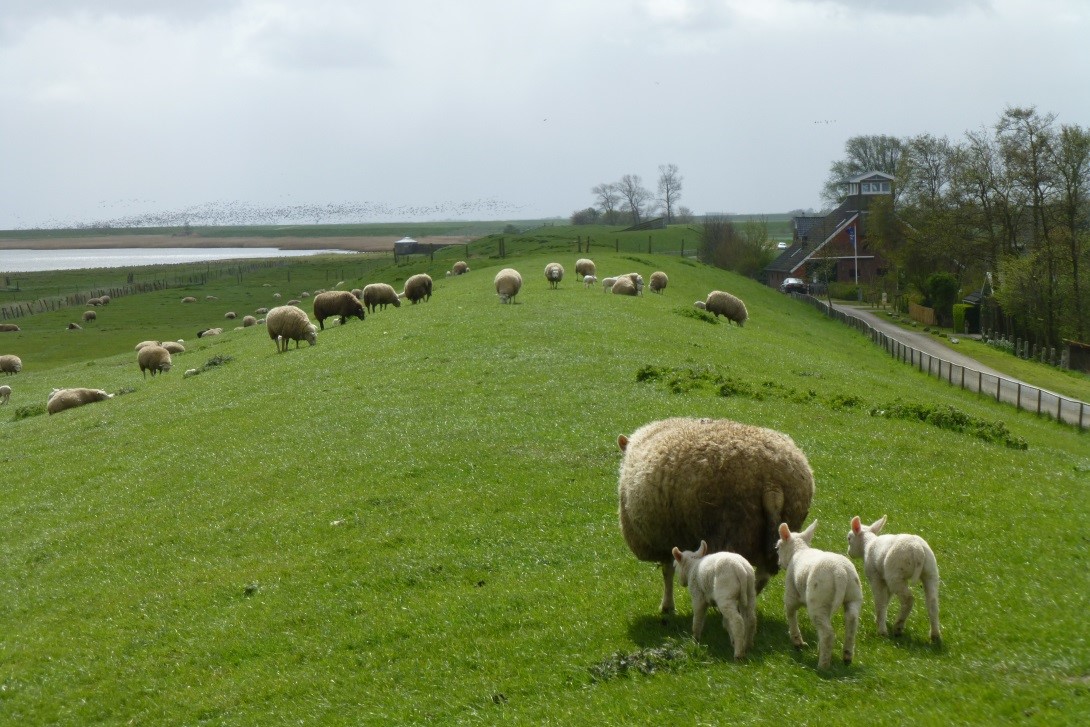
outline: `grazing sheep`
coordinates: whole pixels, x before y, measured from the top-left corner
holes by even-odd
[[[848,556],[864,560],[864,572],[870,584],[874,598],[878,635],[887,636],[887,612],[891,594],[897,596],[900,602],[900,610],[893,628],[893,636],[901,636],[914,603],[911,585],[917,582],[922,582],[930,625],[930,638],[933,643],[941,643],[939,616],[939,575],[936,557],[927,542],[919,536],[911,534],[895,534],[879,535],[887,520],[885,515],[872,525],[863,525],[858,516],[853,517],[848,536]]]
[[[15,324],[8,323],[0,324],[0,332],[20,332],[21,330],[19,326]]]
[[[497,273],[494,280],[494,284],[501,303],[514,303],[514,299],[517,295],[521,288],[522,282],[522,278],[518,271],[512,268],[504,268]]]
[[[108,295],[103,295],[99,297],[99,298],[102,305],[108,305],[111,301],[111,297]]]
[[[546,265],[544,273],[546,279],[549,283],[551,289],[556,289],[563,278],[565,272],[563,267],[560,263],[552,262]]]
[[[68,389],[54,389],[49,396],[47,402],[47,410],[50,415],[69,409],[78,407],[87,404],[110,399],[114,396],[101,389],[76,388]]]
[[[156,346],[146,346],[140,349],[138,353],[138,364],[144,378],[146,379],[147,371],[151,371],[153,378],[156,373],[163,373],[168,372],[171,368],[172,364],[170,352],[162,346],[154,345]]]
[[[353,288],[351,291],[353,295],[359,299],[363,300],[363,289],[359,288]]]
[[[22,361],[18,356],[11,354],[0,355],[0,372],[9,375],[14,375],[19,373],[22,368]]]
[[[660,293],[667,287],[668,281],[668,277],[663,271],[655,271],[650,278],[650,288],[652,292]]]
[[[705,309],[717,317],[723,315],[730,321],[736,322],[741,328],[749,317],[743,301],[729,293],[721,291],[712,291],[707,297],[705,304]]]
[[[266,324],[269,335],[276,345],[278,352],[287,352],[289,341],[295,340],[297,350],[301,340],[306,340],[312,346],[317,344],[317,329],[310,321],[306,313],[299,308],[289,305],[285,305],[272,308],[266,318]]]
[[[92,306],[96,307],[104,304],[100,297],[92,297],[87,300],[86,304]]]
[[[853,660],[856,636],[863,599],[860,581],[854,566],[846,556],[812,548],[811,543],[817,524],[816,520],[802,533],[792,532],[786,522],[779,526],[779,540],[776,545],[780,566],[786,569],[784,600],[785,615],[791,639],[796,649],[805,647],[797,620],[797,610],[805,605],[811,621],[818,633],[818,668],[829,668],[835,636],[831,621],[832,615],[843,607],[845,631],[842,656],[845,664],[850,664]]]
[[[196,297],[190,296],[186,296],[181,299],[182,304],[183,303],[196,303],[197,301]]]
[[[224,318],[228,320],[232,320],[236,318],[237,316],[235,312],[233,311],[229,311],[225,313]]]
[[[286,305],[295,306],[297,306],[302,302],[298,299],[291,299],[287,301]]]
[[[581,258],[576,261],[575,268],[575,272],[577,276],[584,277],[588,275],[592,276],[596,276],[596,266],[592,260],[584,258]]]
[[[244,327],[248,327],[256,325],[257,321],[256,317],[251,315],[247,315],[243,317],[242,326]]]
[[[147,346],[155,346],[160,345],[160,342],[156,340],[147,340],[139,343],[134,347],[134,350],[138,351]],[[198,333],[198,337],[201,335]]]
[[[173,341],[165,341],[160,345],[172,354],[177,354],[184,353],[186,349],[182,343]]]
[[[263,315],[267,314],[269,309],[266,307],[260,307],[254,311],[255,315]]]
[[[675,546],[672,551],[681,584],[690,590],[693,608],[693,639],[699,642],[703,629],[706,611],[709,606],[717,606],[722,616],[724,629],[729,633],[734,650],[734,659],[741,660],[753,644],[756,630],[757,610],[754,568],[738,553],[722,552],[707,554],[707,543],[702,540],[697,551],[682,551]]]
[[[67,324],[67,330],[82,330],[82,326],[81,326],[77,323],[71,322]]]
[[[706,310],[706,305],[704,301],[697,300],[699,301],[695,301],[693,305],[695,309],[702,310]]]
[[[433,281],[429,275],[421,273],[412,276],[406,280],[404,287],[404,293],[407,299],[413,304],[415,304],[422,299],[428,302],[432,293]]]
[[[0,405],[5,405],[8,401],[11,395],[12,391],[11,387],[7,385],[2,385],[4,386],[0,386]]]
[[[206,295],[206,300],[210,301],[214,301],[218,300],[218,296],[212,295]]]
[[[597,282],[596,276],[592,274],[588,274],[583,277],[584,287],[588,288]]]
[[[622,276],[617,278],[611,289],[611,293],[618,295],[636,296],[638,292],[636,285],[628,276]]]
[[[692,549],[705,539],[712,552],[728,550],[741,554],[755,567],[758,593],[778,570],[775,548],[777,524],[784,521],[800,525],[807,516],[814,492],[814,479],[806,458],[787,434],[723,419],[672,418],[648,423],[628,437],[622,435],[616,441],[624,454],[619,469],[619,519],[623,537],[637,559],[661,564],[665,592],[660,606],[664,613],[674,610],[672,548],[678,545]]]
[[[373,313],[376,309],[380,309],[384,310],[387,305],[392,305],[399,308],[401,304],[401,300],[397,292],[391,285],[384,283],[373,283],[366,285],[362,292],[362,297],[363,303],[369,312]]]
[[[223,332],[223,328],[221,327],[214,328],[204,329],[198,332],[197,335],[198,338],[221,335]]]
[[[97,313],[92,310],[86,310],[82,315],[82,320],[85,322],[89,322],[93,321],[97,319]]]
[[[301,299],[302,298],[306,298],[311,296],[310,292],[306,291],[302,291],[300,294]]]
[[[364,303],[348,291],[324,291],[315,296],[313,302],[313,311],[321,329],[324,330],[324,322],[326,318],[337,316],[340,324],[344,324],[349,316],[357,317],[361,320],[365,319]]]
[[[451,270],[452,274],[456,276],[464,274],[470,271],[468,264],[464,261],[458,261],[452,266]]]

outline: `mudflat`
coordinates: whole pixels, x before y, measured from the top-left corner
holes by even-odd
[[[294,250],[319,249],[332,249],[374,252],[392,251],[396,240],[401,238],[394,236],[281,237],[216,237],[161,235],[104,235],[88,237],[60,237],[44,239],[22,239],[0,238],[0,249],[103,249],[126,248],[182,248],[269,247]],[[416,238],[419,243],[438,245],[463,244],[470,242],[474,238],[467,236],[427,236]]]

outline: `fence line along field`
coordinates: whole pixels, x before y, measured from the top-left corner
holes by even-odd
[[[465,248],[429,256],[302,259],[110,300],[82,330],[64,330],[82,306],[26,315],[16,333],[0,333],[0,354],[19,355],[23,369],[3,379],[12,392],[0,412],[4,475],[0,553],[0,721],[10,724],[472,723],[563,724],[826,722],[843,719],[846,704],[876,724],[1021,722],[1080,725],[1090,714],[1090,647],[1077,596],[1090,591],[1090,542],[1079,531],[1090,515],[1090,450],[1077,430],[948,386],[893,360],[864,336],[763,285],[682,257],[673,244],[647,254],[646,238],[620,250],[570,239],[523,242],[500,235],[470,245],[469,273],[445,276]],[[799,620],[808,647],[795,651],[787,631],[782,571],[760,592],[754,645],[737,664],[729,637],[713,614],[696,645],[688,592],[679,589],[674,613],[659,613],[663,577],[629,551],[618,524],[618,437],[669,417],[728,419],[788,434],[810,463],[816,485],[805,525],[820,520],[812,547],[844,554],[853,516],[927,539],[941,572],[942,644],[932,646],[925,609],[915,608],[901,637],[878,636],[868,584],[852,664],[817,668],[816,633],[806,617]],[[398,291],[419,272],[435,280],[430,299],[380,309],[317,332],[317,343],[279,352],[262,324],[237,328],[243,318],[296,299],[309,316],[315,291],[388,283]],[[664,271],[670,283],[659,295],[615,296],[566,275],[553,290],[542,271],[553,261],[573,272],[580,257],[593,258],[599,278]],[[137,362],[136,343],[182,340],[169,371],[144,379]],[[749,318],[740,328],[692,307],[715,289],[743,299]],[[53,388],[96,388],[114,396],[50,415],[44,404]],[[505,266],[519,270],[524,282],[513,305],[501,305],[492,281]],[[65,292],[88,290],[114,278],[95,270],[64,279]]]

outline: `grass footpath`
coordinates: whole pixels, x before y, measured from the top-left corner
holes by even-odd
[[[43,313],[0,344],[25,362],[0,417],[4,486],[0,514],[0,724],[581,724],[834,723],[855,712],[874,724],[1084,724],[1090,717],[1090,645],[1082,594],[1090,593],[1090,445],[1077,430],[950,387],[898,363],[856,332],[760,284],[674,256],[594,251],[600,275],[665,270],[671,279],[665,294],[628,299],[573,281],[576,253],[533,247],[501,260],[484,253],[465,276],[445,278],[449,260],[394,266],[390,260],[348,274],[344,288],[401,280],[423,269],[437,279],[431,301],[375,313],[319,333],[318,345],[278,354],[262,326],[197,340],[195,330],[224,323],[224,310],[244,313],[329,284],[320,259],[201,286],[130,296],[100,309],[96,330],[60,332],[71,312]],[[868,585],[854,665],[816,670],[816,636],[806,615],[799,618],[810,649],[792,650],[784,621],[782,573],[760,595],[757,641],[747,661],[737,665],[718,618],[710,614],[703,644],[692,644],[690,598],[680,589],[677,615],[660,616],[661,576],[629,553],[617,527],[617,435],[674,415],[726,417],[787,432],[807,455],[815,474],[816,547],[844,552],[850,518],[889,515],[888,531],[923,534],[939,559],[944,645],[933,649],[920,602],[901,640],[877,637]],[[165,376],[141,379],[132,346],[147,338],[185,338],[188,349]],[[717,287],[745,299],[751,319],[743,329],[699,315],[691,303]],[[51,417],[37,410],[56,386],[91,386],[123,394]],[[499,305],[491,279],[505,265],[521,270],[525,283],[515,305]],[[549,290],[542,271],[555,258],[569,270],[559,290]],[[922,419],[878,416],[896,407],[958,415]]]

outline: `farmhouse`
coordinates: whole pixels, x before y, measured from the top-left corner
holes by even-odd
[[[793,242],[765,269],[766,283],[777,288],[785,278],[792,277],[813,281],[816,268],[828,261],[835,261],[835,275],[831,280],[848,283],[869,283],[885,272],[886,262],[868,243],[866,222],[871,202],[878,197],[891,195],[894,177],[879,171],[871,171],[843,181],[847,189],[847,195],[839,206],[824,216],[799,216],[793,218]]]

